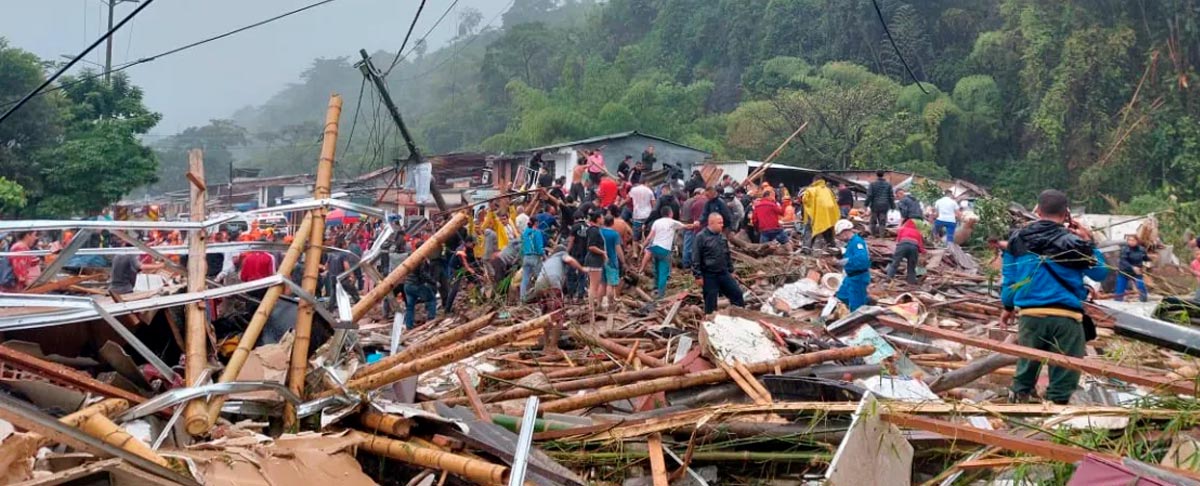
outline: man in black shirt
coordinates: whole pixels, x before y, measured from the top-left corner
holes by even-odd
[[[849,212],[852,208],[854,204],[854,198],[853,193],[849,187],[845,183],[841,183],[838,188],[837,195],[837,201],[842,219],[845,219],[849,217]]]
[[[706,228],[693,239],[692,272],[702,287],[705,314],[710,314],[716,310],[718,298],[722,295],[728,298],[733,306],[745,307],[744,297],[740,287],[732,275],[733,265],[728,242],[723,234],[724,226],[722,215],[715,212],[708,216]]]
[[[617,169],[618,177],[622,180],[628,180],[632,169],[632,156],[626,155],[619,165]]]
[[[568,243],[568,255],[578,261],[582,262],[587,254],[587,241],[588,225],[585,212],[577,211],[574,216],[574,222],[569,226]],[[587,275],[583,272],[573,268],[567,268],[567,286],[565,293],[567,298],[581,298],[584,290],[587,286]]]
[[[586,252],[582,261],[588,277],[588,299],[594,304],[600,301],[604,293],[603,267],[607,260],[607,254],[604,240],[600,230],[603,215],[602,211],[597,210],[588,214],[588,225],[585,235]]]
[[[884,177],[885,171],[880,170],[876,172],[877,179],[870,184],[866,201],[866,205],[870,211],[871,233],[873,237],[880,238],[887,226],[887,215],[888,211],[895,208],[895,200],[892,186]]]
[[[425,261],[415,268],[406,278],[404,286],[404,293],[406,302],[405,325],[407,329],[413,329],[415,324],[415,314],[417,304],[422,302],[426,304],[427,320],[431,321],[436,318],[437,306],[437,300],[434,288],[436,282],[435,269],[429,262]]]
[[[643,170],[649,172],[654,171],[654,164],[656,163],[657,159],[655,155],[655,149],[654,145],[648,145],[647,147],[641,156],[641,161],[643,165]]]

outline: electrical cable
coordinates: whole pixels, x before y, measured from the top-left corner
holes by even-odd
[[[112,36],[118,30],[151,4],[155,1],[153,0],[148,0],[140,4],[136,9],[78,54],[36,88],[21,99],[11,108],[2,115],[0,115],[0,124],[35,96],[77,63],[89,53]]]
[[[907,62],[904,58],[893,37],[887,25],[877,0],[872,0],[872,3],[886,35],[895,52],[909,76],[912,78],[920,90],[925,94],[929,94],[917,78]]]
[[[267,24],[310,9],[330,3],[337,0],[323,0],[255,23],[198,41],[130,62],[126,63],[104,72],[90,74],[76,79],[70,83],[62,84],[56,87],[42,91],[39,95],[57,91],[82,82],[118,72],[140,64],[151,62],[163,57],[169,56],[183,51]],[[11,102],[7,104],[0,104],[1,108],[18,102]]]
[[[411,50],[396,59],[394,59],[392,65],[380,76],[386,78],[395,66],[407,59],[410,54],[416,49],[416,46],[425,41],[433,31],[447,16],[459,2],[459,0],[454,0],[434,23],[417,42]],[[396,53],[399,55],[400,51]]]
[[[402,81],[410,81],[422,78],[436,71],[456,58],[458,54],[462,51],[474,41],[481,36],[477,34],[459,45],[451,55],[444,59],[432,68],[421,73],[407,78],[402,79]],[[508,7],[503,8],[485,24],[483,28],[487,28],[509,8],[516,2],[513,0],[509,2]]]
[[[413,19],[407,31],[400,47],[396,52],[392,62],[389,66],[387,72],[390,72],[393,67],[398,63],[401,57],[401,54],[404,50],[414,30],[426,3],[426,0],[421,0]],[[386,72],[383,76],[386,77]]]

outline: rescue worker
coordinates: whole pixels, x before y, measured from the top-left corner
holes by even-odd
[[[1071,218],[1068,197],[1061,191],[1047,190],[1040,193],[1035,211],[1039,219],[1016,232],[1010,239],[1003,257],[1003,277],[1001,299],[1004,309],[1000,326],[1007,326],[1019,315],[1018,345],[1078,358],[1084,356],[1089,320],[1083,310],[1083,303],[1090,293],[1083,277],[1102,282],[1107,274],[1103,256],[1096,247],[1090,228]],[[1041,365],[1038,360],[1019,359],[1009,398],[1010,403],[1032,402],[1037,396],[1035,390]],[[1057,404],[1067,404],[1078,384],[1081,372],[1051,365],[1045,398]],[[1094,325],[1090,334],[1094,338]]]
[[[802,197],[805,221],[809,226],[811,237],[806,243],[811,247],[813,241],[819,236],[823,237],[829,246],[833,246],[834,234],[833,228],[839,217],[839,212],[834,194],[823,179],[818,179],[805,189]]]
[[[845,273],[843,280],[836,294],[837,298],[848,306],[852,312],[867,303],[867,289],[870,283],[870,258],[866,243],[854,230],[853,222],[842,219],[835,224],[834,229],[837,239],[846,243],[841,264]]]
[[[872,236],[878,238],[883,236],[883,232],[887,226],[887,212],[896,207],[892,186],[884,177],[885,171],[880,170],[876,172],[877,179],[870,184],[866,201],[866,206],[870,211],[870,229]]]

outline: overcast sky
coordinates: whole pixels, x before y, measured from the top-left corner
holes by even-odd
[[[289,82],[294,82],[315,57],[356,56],[359,48],[393,50],[398,48],[420,0],[339,0],[266,25],[125,71],[145,90],[147,106],[165,116],[153,133],[171,134],[190,126],[205,124],[209,119],[226,117],[242,106],[261,103]],[[114,36],[113,65],[134,60],[250,24],[312,3],[316,0],[156,0]],[[0,18],[0,34],[13,46],[28,50],[46,59],[59,59],[62,54],[75,55],[105,32],[107,17],[106,0],[5,0]],[[470,6],[483,12],[483,24],[500,25],[499,12],[510,3],[499,0],[461,0],[429,37],[431,51],[455,36],[457,12]],[[454,0],[428,0],[409,45],[426,32]],[[116,5],[118,20],[137,8],[132,2]],[[104,62],[103,44],[85,59],[100,64]]]

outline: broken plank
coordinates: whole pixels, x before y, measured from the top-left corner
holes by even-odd
[[[1196,385],[1189,381],[1179,382],[1170,380],[1164,377],[1147,376],[1132,369],[1087,359],[1071,357],[1059,354],[973,336],[958,332],[925,326],[915,326],[902,319],[890,316],[877,316],[878,320],[886,325],[905,332],[918,333],[1026,359],[1034,360],[1099,376],[1120,379],[1130,383],[1146,386],[1161,392],[1177,393],[1197,397]]]
[[[485,422],[491,422],[492,420],[490,415],[485,408],[465,368],[461,366],[456,369],[455,373],[470,404],[477,418]]]
[[[647,443],[652,477],[654,486],[667,486],[669,485],[663,450],[662,438],[660,433],[655,433],[648,436]]]

